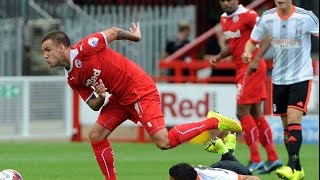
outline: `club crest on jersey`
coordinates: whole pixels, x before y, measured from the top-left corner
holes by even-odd
[[[296,36],[299,40],[300,39],[302,34],[302,30],[300,29],[296,29]]]
[[[95,69],[94,67],[93,72],[93,76],[92,76],[88,79],[87,79],[86,83],[86,87],[93,86],[96,82],[98,78],[98,77],[101,73],[101,70]]]
[[[82,66],[82,64],[80,60],[78,59],[75,60],[75,65],[77,68],[81,68]]]
[[[92,47],[96,47],[99,41],[100,40],[96,37],[90,37],[88,40],[88,44]]]
[[[233,22],[235,23],[239,21],[239,17],[240,16],[236,15],[234,16],[233,17]]]

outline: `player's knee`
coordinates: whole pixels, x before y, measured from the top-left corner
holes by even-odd
[[[153,137],[152,139],[155,144],[159,149],[164,150],[170,149],[171,147],[169,140],[167,136],[156,136],[158,137]]]
[[[250,110],[246,107],[238,106],[237,109],[236,115],[238,119],[240,119],[250,114]]]
[[[104,139],[105,138],[101,135],[102,134],[96,131],[90,130],[89,135],[89,140],[92,141],[100,141]]]
[[[247,115],[247,114],[241,111],[237,111],[236,115],[238,119],[241,119]]]
[[[151,134],[151,138],[154,143],[159,149],[163,150],[170,149],[171,147],[171,146],[168,136],[168,132],[165,128],[163,129],[162,129],[158,131],[152,135]]]
[[[288,124],[296,123],[301,124],[302,117],[303,115],[303,111],[296,109],[292,108],[288,108],[287,113],[287,120]]]
[[[169,140],[167,139],[168,140],[159,141],[155,142],[156,145],[159,149],[164,150],[170,149],[171,147]]]

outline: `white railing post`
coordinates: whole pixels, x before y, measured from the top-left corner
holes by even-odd
[[[72,116],[73,112],[73,102],[72,98],[73,96],[71,89],[66,82],[65,89],[65,98],[64,96],[65,102],[65,123],[66,127],[65,134],[67,137],[71,137],[73,133],[73,120]]]
[[[24,86],[23,97],[23,117],[22,126],[22,130],[21,132],[23,137],[27,137],[29,136],[30,128],[30,94],[30,81],[26,79],[25,78],[22,82]]]

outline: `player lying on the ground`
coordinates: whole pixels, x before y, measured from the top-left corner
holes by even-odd
[[[117,180],[114,164],[114,154],[111,146],[108,140],[108,136],[121,124],[128,119],[136,123],[140,122],[142,124],[157,147],[164,150],[173,148],[191,139],[209,129],[228,130],[238,132],[242,132],[242,127],[237,121],[214,112],[210,112],[208,118],[202,121],[178,125],[168,131],[166,127],[163,113],[161,107],[159,93],[153,80],[140,66],[124,56],[110,48],[109,45],[112,41],[119,40],[128,40],[136,42],[140,41],[141,36],[139,23],[133,23],[129,31],[114,27],[101,32],[94,33],[84,38],[71,47],[70,39],[64,32],[56,30],[49,33],[43,37],[42,42],[43,55],[46,61],[51,68],[59,66],[64,67],[66,71],[67,81],[71,88],[77,92],[93,111],[100,111],[98,118],[89,133],[89,138],[97,161],[106,180]],[[106,96],[107,92],[112,95],[108,98]]]
[[[211,152],[217,153],[222,156],[221,160],[213,164],[209,167],[203,166],[204,165],[192,166],[187,163],[180,163],[173,166],[169,169],[170,180],[260,180],[260,178],[256,176],[252,176],[248,168],[241,164],[232,154],[235,149],[236,145],[236,135],[229,133],[222,141],[219,137],[214,140],[210,140],[205,143],[204,147],[206,151]]]

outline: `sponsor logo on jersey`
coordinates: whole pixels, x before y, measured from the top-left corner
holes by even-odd
[[[239,29],[234,32],[230,31],[226,31],[225,30],[224,35],[226,39],[237,38],[241,37],[241,33]]]
[[[273,39],[271,43],[274,48],[287,49],[295,48],[299,48],[301,45],[301,40],[299,39]]]
[[[236,15],[235,16],[234,15],[232,19],[234,23],[238,22],[239,21],[239,17],[240,16]]]
[[[88,44],[92,47],[96,47],[99,41],[100,40],[96,37],[90,37],[88,40]]]
[[[95,69],[94,67],[93,72],[93,76],[88,79],[87,79],[86,83],[86,87],[93,86],[96,82],[98,78],[98,77],[101,73],[101,70]]]
[[[77,68],[81,68],[82,66],[82,64],[80,60],[78,59],[75,60],[75,65]]]

